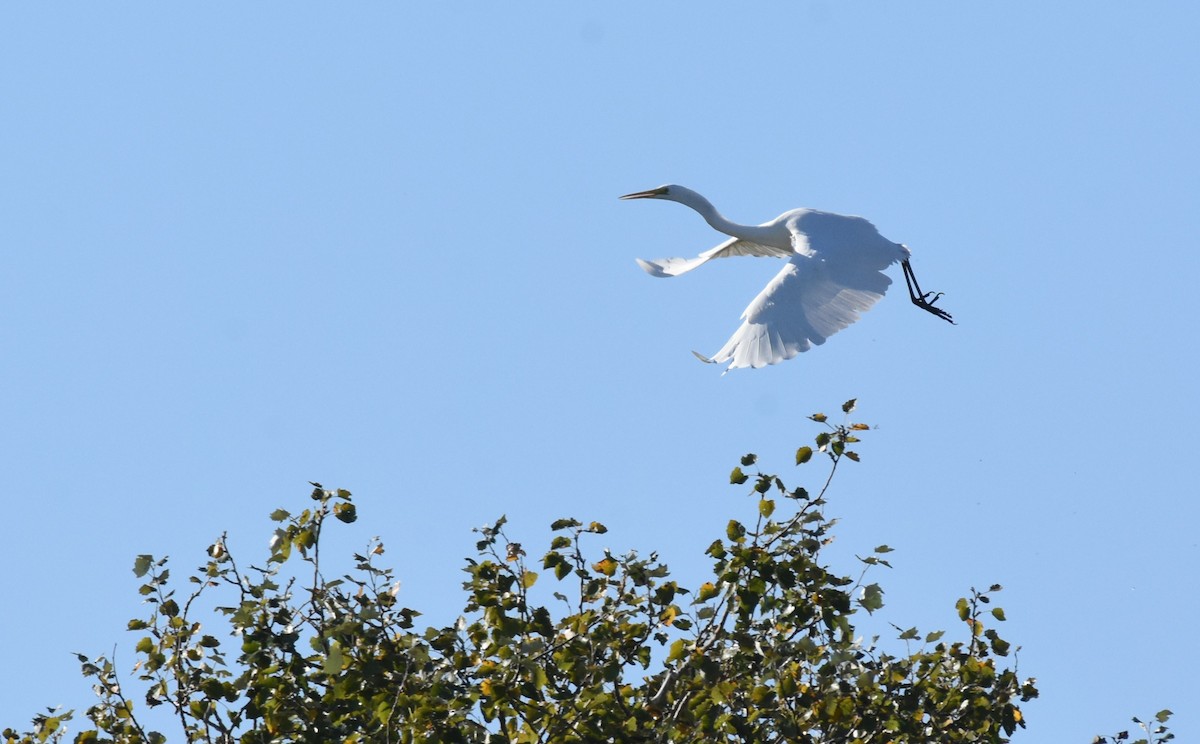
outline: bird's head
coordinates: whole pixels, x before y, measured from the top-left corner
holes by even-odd
[[[623,200],[648,198],[661,199],[672,199],[682,187],[674,185],[665,185],[652,189],[628,194],[618,197]]]
[[[668,184],[649,190],[636,192],[618,197],[623,200],[642,199],[658,199],[676,202],[687,206],[704,214],[715,212],[711,204],[701,195],[686,187],[674,184]]]

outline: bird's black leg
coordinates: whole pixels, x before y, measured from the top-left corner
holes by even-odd
[[[950,314],[945,310],[935,307],[934,304],[944,293],[922,292],[909,262],[906,260],[902,262],[902,267],[911,300],[913,304],[951,323],[955,324]]]

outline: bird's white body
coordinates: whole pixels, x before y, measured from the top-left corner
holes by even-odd
[[[679,202],[699,212],[711,226],[732,238],[692,259],[674,258],[637,261],[644,270],[657,277],[679,276],[715,258],[747,255],[789,259],[787,264],[742,313],[742,324],[724,346],[710,358],[700,358],[716,363],[730,362],[727,369],[767,366],[792,358],[856,321],[861,313],[871,308],[885,293],[892,280],[881,272],[895,262],[907,262],[910,252],[906,246],[886,240],[869,221],[862,218],[808,209],[794,209],[758,226],[738,225],[723,218],[706,198],[685,187],[670,185],[621,198],[656,198]]]

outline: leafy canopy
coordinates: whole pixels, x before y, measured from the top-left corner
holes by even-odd
[[[830,469],[815,494],[758,470],[755,455],[744,456],[729,478],[754,496],[754,511],[729,525],[706,549],[712,574],[697,585],[684,586],[655,554],[596,552],[592,538],[607,531],[599,522],[557,519],[548,548],[535,557],[508,536],[504,517],[478,530],[477,555],[466,562],[464,614],[449,625],[415,628],[416,611],[399,605],[393,570],[377,565],[384,543],[374,539],[345,575],[329,579],[319,549],[325,527],[358,518],[350,493],[313,484],[312,505],[296,514],[280,508],[270,516],[278,524],[264,564],[242,566],[223,534],[182,588],[171,583],[167,559],[140,555],[133,565],[148,612],[127,625],[136,636],[133,680],[125,680],[109,658],[79,655],[83,674],[94,680],[98,701],[83,714],[90,726],[73,737],[76,742],[164,742],[168,738],[144,724],[146,709],[168,709],[180,740],[192,742],[860,742],[1003,742],[1025,723],[1020,704],[1038,695],[1034,680],[1021,678],[1008,661],[1012,647],[996,630],[1006,614],[990,603],[999,586],[972,592],[954,605],[959,630],[951,635],[895,626],[897,652],[855,636],[854,616],[883,608],[883,588],[866,577],[887,564],[888,545],[879,546],[848,575],[827,565],[822,556],[837,520],[825,517],[826,494],[840,462],[860,460],[853,447],[869,426],[849,421],[855,401],[843,405],[846,423],[832,425],[823,413],[809,417],[823,426],[813,445],[796,450],[797,466],[825,457]],[[4,731],[7,742],[62,742],[74,713],[50,711],[35,718],[32,732]]]

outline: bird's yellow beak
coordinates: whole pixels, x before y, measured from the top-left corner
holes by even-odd
[[[667,191],[667,187],[663,186],[650,190],[632,193],[618,197],[620,199],[625,200],[629,199],[650,198],[658,197],[664,195]]]

